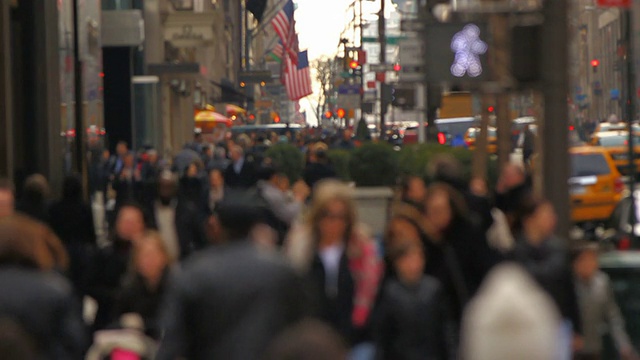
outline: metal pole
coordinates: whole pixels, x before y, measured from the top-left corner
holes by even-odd
[[[82,180],[85,199],[88,193],[88,183],[85,161],[86,159],[85,146],[83,138],[83,114],[83,65],[80,57],[79,40],[79,17],[78,0],[73,0],[73,24],[74,62],[75,113],[75,149],[76,153],[75,160],[75,169],[78,174],[82,176]]]
[[[386,31],[385,8],[385,4],[386,0],[381,0],[381,4],[380,11],[378,19],[378,29],[380,48],[380,57],[379,62],[382,64],[386,64]],[[380,140],[386,140],[385,115],[386,109],[382,108],[385,103],[383,96],[384,96],[382,89],[385,85],[385,81],[381,83],[380,100]]]
[[[250,69],[250,51],[251,35],[249,27],[249,22],[248,11],[246,5],[248,1],[249,0],[245,0],[244,11],[244,15],[245,43],[245,71],[249,71]]]
[[[569,233],[570,224],[569,209],[569,194],[568,179],[569,175],[568,136],[568,108],[567,104],[568,84],[567,64],[568,58],[568,30],[567,26],[568,4],[567,0],[544,1],[543,13],[545,21],[542,31],[542,55],[541,60],[544,97],[544,115],[542,133],[545,155],[543,159],[543,192],[546,198],[554,205],[558,218],[557,233],[566,238]]]
[[[365,121],[364,102],[364,64],[360,61],[363,59],[358,59],[361,67],[360,82],[360,121]],[[361,53],[364,51],[363,42],[363,38],[364,38],[363,34],[364,30],[363,25],[363,16],[362,1],[364,0],[359,0],[359,24],[360,46],[359,46]]]
[[[625,76],[624,81],[626,81],[625,111],[625,115],[628,125],[628,150],[629,166],[628,187],[633,200],[635,192],[636,171],[634,157],[634,147],[636,141],[632,123],[635,117],[634,101],[635,87],[635,78],[633,66],[632,17],[631,7],[623,11],[624,18],[623,21],[625,41]],[[630,210],[633,216],[630,216],[631,229],[635,229],[636,217],[636,207],[631,205]],[[635,231],[631,231],[631,238],[634,245],[636,241]]]

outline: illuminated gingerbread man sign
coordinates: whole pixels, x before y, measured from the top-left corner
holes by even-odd
[[[451,75],[462,78],[465,74],[471,77],[477,77],[481,75],[483,71],[480,55],[486,54],[489,45],[480,39],[480,28],[472,23],[464,27],[460,32],[456,33],[452,39],[451,45],[451,49],[455,54],[455,60],[451,67]]]

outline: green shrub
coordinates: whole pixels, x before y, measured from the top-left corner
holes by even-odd
[[[265,155],[272,160],[274,165],[280,168],[288,177],[292,183],[301,178],[304,167],[304,157],[301,151],[293,145],[289,144],[277,144],[272,146],[266,151]]]
[[[373,143],[369,142],[354,150],[349,161],[350,178],[359,186],[391,186],[395,185],[398,174],[398,154],[391,145],[384,143]]]
[[[342,180],[347,181],[351,180],[350,174],[349,163],[351,155],[351,152],[347,150],[336,149],[334,150],[329,150],[328,155],[330,162],[338,176]]]
[[[428,168],[429,164],[434,157],[439,154],[448,153],[455,157],[461,163],[464,170],[464,177],[466,181],[470,180],[472,174],[473,152],[464,148],[453,148],[449,146],[434,144],[413,144],[402,148],[399,155],[400,175],[411,175],[418,176],[428,181]],[[498,176],[497,160],[493,157],[489,157],[488,161],[487,178],[488,184],[490,188],[494,187]]]

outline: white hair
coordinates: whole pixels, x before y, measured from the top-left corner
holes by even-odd
[[[465,360],[556,360],[562,346],[560,342],[561,326],[557,308],[552,299],[544,292],[524,269],[515,264],[505,264],[497,267],[490,272],[477,295],[468,306],[463,317],[461,351]]]

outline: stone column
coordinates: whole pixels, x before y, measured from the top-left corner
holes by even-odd
[[[11,71],[10,18],[9,10],[10,6],[10,0],[0,0],[0,55],[0,88],[0,177],[12,177],[13,173],[12,153],[13,143],[13,129],[12,125],[13,115],[12,110]]]

